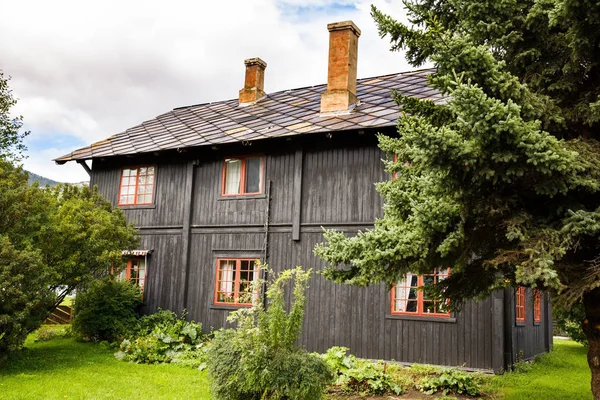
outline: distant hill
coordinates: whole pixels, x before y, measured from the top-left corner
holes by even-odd
[[[48,178],[43,177],[28,171],[27,171],[29,175],[29,182],[28,180],[29,185],[31,185],[35,182],[37,181],[41,187],[48,185],[53,186],[57,186],[60,182],[55,181]]]

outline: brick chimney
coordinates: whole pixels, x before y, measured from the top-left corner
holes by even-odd
[[[252,58],[244,61],[246,67],[244,88],[239,91],[239,104],[247,104],[255,102],[265,96],[264,87],[264,72],[267,66],[265,62],[259,58]]]
[[[329,43],[328,76],[327,91],[321,95],[321,113],[339,112],[348,111],[351,107],[357,103],[356,90],[358,39],[361,33],[360,29],[351,21],[345,21],[341,22],[331,23],[327,25],[330,34]]]

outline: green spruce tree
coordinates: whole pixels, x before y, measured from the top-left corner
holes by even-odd
[[[453,275],[435,288],[438,295],[451,298],[454,306],[467,299],[486,295],[498,287],[524,285],[551,291],[562,308],[582,303],[585,309],[584,330],[589,343],[588,361],[591,369],[593,398],[600,400],[600,164],[600,8],[600,2],[566,0],[406,0],[411,25],[403,24],[373,8],[372,14],[382,36],[390,36],[393,50],[405,50],[408,60],[416,67],[431,61],[438,71],[430,76],[430,84],[447,96],[443,105],[394,94],[403,112],[399,120],[399,138],[380,136],[380,146],[389,156],[386,169],[397,178],[377,185],[385,200],[384,217],[376,222],[375,228],[349,238],[336,231],[325,232],[326,243],[316,246],[315,253],[332,265],[324,272],[329,279],[359,285],[385,281],[390,286],[408,272],[427,274],[436,266],[451,266]],[[351,267],[337,268],[341,263]]]

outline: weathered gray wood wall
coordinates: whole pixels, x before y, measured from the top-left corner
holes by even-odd
[[[314,245],[322,241],[322,227],[339,229],[351,235],[372,226],[374,220],[382,214],[382,201],[373,184],[388,178],[380,161],[384,156],[378,148],[373,134],[341,133],[329,140],[321,136],[257,143],[250,148],[234,145],[219,149],[199,149],[182,154],[101,160],[94,160],[92,181],[106,198],[117,204],[120,168],[124,166],[153,163],[157,166],[155,204],[146,208],[124,207],[125,214],[140,230],[143,248],[154,250],[149,260],[146,293],[147,311],[154,311],[158,307],[179,311],[186,307],[189,317],[203,323],[206,329],[225,327],[229,309],[213,305],[216,258],[220,256],[263,257],[268,196],[225,198],[220,196],[223,157],[244,154],[265,154],[265,180],[271,184],[267,260],[275,271],[300,265],[318,271],[324,267],[323,262],[312,254]],[[346,346],[359,357],[499,370],[504,366],[505,303],[502,292],[482,302],[470,302],[450,320],[405,319],[390,315],[390,295],[382,284],[362,289],[333,283],[314,273],[307,294],[308,299],[302,343],[308,350],[323,351],[334,345]],[[538,347],[532,351],[544,351]]]
[[[527,287],[525,304],[526,316],[525,323],[516,323],[515,289],[505,289],[504,297],[506,310],[505,319],[505,351],[506,365],[511,365],[519,361],[528,360],[539,354],[549,350],[552,346],[552,308],[547,293],[542,293],[541,310],[541,321],[538,323],[534,322],[534,309],[533,290]]]

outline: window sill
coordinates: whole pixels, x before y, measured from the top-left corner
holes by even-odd
[[[157,205],[153,204],[145,204],[143,205],[118,205],[117,208],[124,210],[144,209],[155,209]]]
[[[541,325],[541,321],[537,321],[539,322],[534,322],[533,325],[536,326],[540,326]]]
[[[520,327],[525,327],[526,325],[527,324],[523,321],[517,321],[515,324],[515,326]]]
[[[456,323],[456,317],[444,317],[428,316],[410,315],[392,314],[388,314],[384,317],[387,319],[406,320],[422,321],[427,322],[451,323]]]
[[[241,200],[266,199],[266,194],[262,193],[264,194],[248,195],[237,195],[225,196],[221,195],[217,200],[220,201]]]
[[[234,311],[241,308],[248,308],[252,306],[248,305],[224,305],[219,304],[215,305],[214,304],[209,306],[210,311],[211,310],[225,310]]]

